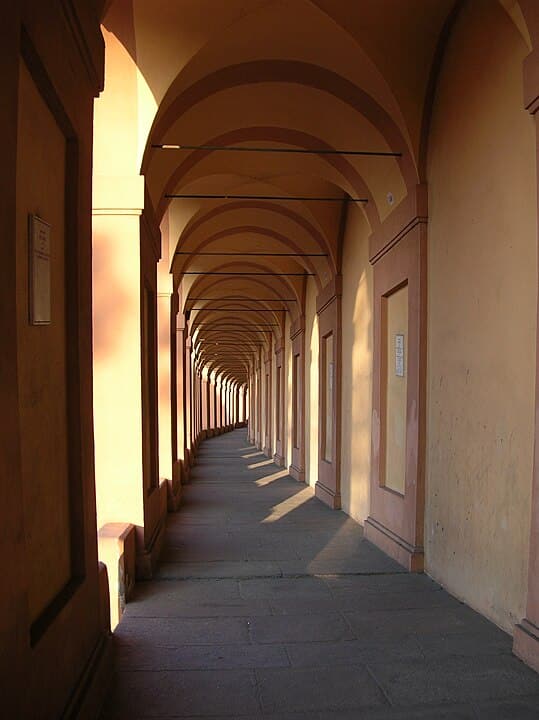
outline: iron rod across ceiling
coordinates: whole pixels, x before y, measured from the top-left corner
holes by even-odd
[[[216,271],[185,271],[183,275],[204,275],[239,276],[314,276],[316,273],[298,272],[281,273],[273,272],[244,272],[242,271],[238,272]]]
[[[296,298],[255,298],[235,297],[213,298],[198,296],[192,296],[187,299],[186,302],[198,300],[203,301],[212,301],[225,302],[236,301],[241,302],[245,301],[252,302],[296,302]]]
[[[216,152],[220,151],[229,152],[263,153],[276,154],[330,155],[357,156],[388,158],[402,157],[402,152],[396,151],[379,151],[325,148],[306,148],[284,147],[240,146],[193,145],[181,144],[159,143],[154,143],[151,148],[166,150],[178,150],[189,151],[198,150]]]
[[[338,197],[328,196],[295,196],[236,194],[178,194],[173,193],[164,195],[166,199],[212,199],[235,200],[272,200],[290,202],[294,201],[301,202],[320,202],[369,203],[367,198]]]
[[[286,253],[264,252],[244,252],[236,251],[214,252],[179,251],[175,251],[175,255],[192,256],[232,256],[277,257],[328,257],[328,253]]]
[[[265,312],[269,313],[274,312],[282,312],[287,311],[287,308],[275,308],[271,309],[263,308],[262,309],[256,308],[251,309],[247,308],[226,308],[218,307],[220,308],[206,307],[194,307],[189,310],[194,311],[199,311],[206,310],[214,312],[243,312],[260,313]]]
[[[255,334],[264,334],[272,331],[268,330],[249,330],[244,332],[249,332]],[[228,333],[232,332],[229,328],[227,331]],[[241,331],[236,331],[239,332]]]

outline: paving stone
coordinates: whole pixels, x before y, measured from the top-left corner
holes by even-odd
[[[433,608],[374,611],[345,611],[344,613],[358,639],[380,638],[415,633],[419,636],[431,634],[439,634],[462,633],[474,629],[479,632],[484,629],[486,633],[498,634],[489,624],[484,628],[480,626],[476,626],[459,614],[458,610],[444,607]]]
[[[132,613],[137,614],[140,610],[151,611],[150,615],[160,613],[160,608],[173,608],[177,604],[191,604],[218,603],[223,604],[242,600],[240,594],[237,579],[225,579],[223,580],[185,580],[164,582],[140,583],[136,585],[134,597],[126,606],[126,616]]]
[[[250,634],[254,642],[263,643],[285,642],[289,643],[306,641],[313,643],[334,640],[345,640],[354,638],[352,632],[342,616],[335,614],[316,615],[310,614],[292,615],[269,616],[253,618],[250,623]]]
[[[278,564],[268,561],[242,561],[236,562],[224,561],[220,562],[173,563],[167,562],[162,563],[155,575],[155,579],[198,579],[213,578],[217,579],[228,578],[235,578],[278,577],[282,575]]]
[[[377,641],[369,644],[362,641],[350,640],[339,642],[297,642],[286,647],[291,664],[298,667],[316,667],[346,665],[361,663],[394,662],[398,660],[416,659],[420,660],[424,659],[423,653],[419,644],[414,636],[404,636],[397,640],[381,642]]]
[[[220,714],[226,708],[228,716],[239,717],[247,714],[255,717],[259,714],[255,680],[253,673],[249,671],[209,671],[122,672],[118,674],[112,702],[111,718],[150,718],[171,716],[175,717],[204,716]]]
[[[140,619],[135,617],[130,617],[123,620],[115,631],[115,635],[120,641],[124,638],[151,646],[176,647],[187,644],[215,644],[247,642],[249,640],[247,623],[245,619],[236,617],[212,618],[190,618],[156,617]]]
[[[453,704],[449,705],[446,704],[442,705],[430,705],[425,707],[405,708],[407,709],[397,708],[370,709],[363,714],[359,715],[355,712],[341,712],[337,713],[327,712],[320,713],[316,716],[316,720],[368,720],[477,720],[477,716],[472,706],[459,704],[457,705]]]
[[[423,592],[441,590],[440,586],[424,574],[410,573],[397,574],[391,573],[389,574],[381,574],[353,576],[326,577],[324,581],[334,594],[371,592],[377,594],[387,592],[396,594],[405,591]]]
[[[459,608],[460,602],[445,592],[421,592],[405,590],[393,593],[385,592],[375,593],[371,592],[345,593],[336,593],[334,602],[341,610],[365,612],[376,611],[425,610],[438,608],[455,609]]]
[[[307,577],[294,578],[286,578],[264,579],[264,578],[244,580],[240,580],[240,590],[241,596],[245,599],[270,599],[295,598],[299,604],[303,598],[324,597],[331,598],[331,594],[328,588],[320,579]]]
[[[385,697],[365,667],[320,668],[277,670],[258,670],[257,675],[262,708],[265,713],[298,711],[343,710],[373,707],[387,704]]]
[[[422,703],[463,702],[484,701],[517,696],[539,694],[539,676],[513,657],[500,655],[492,657],[488,656],[474,657],[453,657],[426,661],[410,660],[405,663],[388,662],[384,663],[370,663],[369,667],[377,681],[383,688],[394,705],[416,705],[420,697]]]
[[[512,638],[501,630],[497,632],[493,628],[492,633],[486,634],[482,632],[478,633],[470,632],[455,634],[446,634],[442,633],[418,636],[418,641],[426,659],[441,657],[450,655],[476,657],[483,655],[512,654]]]
[[[537,720],[539,717],[539,694],[528,698],[521,698],[484,703],[475,706],[478,720]]]
[[[287,652],[283,646],[276,644],[257,645],[251,644],[207,645],[186,645],[174,648],[152,647],[143,646],[139,643],[116,643],[115,652],[117,670],[188,670],[286,667],[290,665]]]

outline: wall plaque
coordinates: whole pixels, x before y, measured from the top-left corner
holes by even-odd
[[[400,377],[404,377],[404,334],[395,334],[395,372],[396,376]]]
[[[50,225],[36,215],[29,215],[29,320],[31,325],[45,325],[51,323],[51,291],[50,268],[50,237],[51,229]]]

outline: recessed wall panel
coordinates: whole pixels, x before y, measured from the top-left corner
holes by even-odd
[[[385,341],[383,351],[384,355],[385,383],[383,387],[385,403],[384,434],[384,462],[383,485],[404,495],[405,489],[406,455],[407,386],[408,307],[408,288],[406,284],[385,298]]]
[[[18,124],[17,193],[17,264],[19,347],[19,389],[21,413],[21,454],[23,486],[25,535],[28,558],[28,594],[31,619],[35,620],[71,579],[71,540],[68,441],[68,416],[66,302],[65,199],[66,139],[36,86],[25,64],[20,62]],[[30,325],[29,215],[38,215],[50,228],[50,324]]]

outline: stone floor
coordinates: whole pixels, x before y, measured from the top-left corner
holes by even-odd
[[[180,512],[169,517],[164,558],[154,581],[141,583],[114,635],[117,669],[116,686],[104,716],[107,720],[135,720],[145,718],[265,718],[297,720],[351,719],[518,720],[539,719],[539,677],[511,655],[511,638],[451,596],[424,575],[410,575],[362,538],[361,527],[341,512],[332,511],[314,498],[311,490],[293,480],[247,443],[243,429],[204,442]]]

